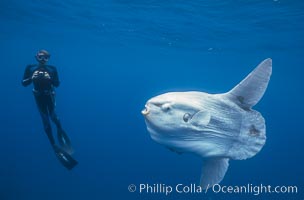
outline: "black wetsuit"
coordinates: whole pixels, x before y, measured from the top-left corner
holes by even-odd
[[[59,81],[57,70],[54,66],[46,65],[28,65],[25,70],[22,83],[23,86],[27,86],[33,83],[34,87],[33,92],[43,123],[45,131],[53,147],[55,145],[55,141],[52,134],[52,130],[49,117],[56,125],[58,130],[62,130],[61,124],[59,120],[55,111],[55,105],[56,107],[55,98],[55,92],[54,87],[58,87],[60,82]],[[32,78],[35,72],[41,73],[39,77],[39,75],[33,79]],[[43,73],[48,73],[51,78],[46,78]]]

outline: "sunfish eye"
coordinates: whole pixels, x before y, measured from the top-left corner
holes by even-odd
[[[186,122],[188,122],[191,118],[192,117],[191,114],[187,113],[185,113],[183,117],[183,120]]]
[[[169,108],[171,108],[169,103],[166,103],[162,105],[161,108],[163,111],[167,111],[171,109]]]

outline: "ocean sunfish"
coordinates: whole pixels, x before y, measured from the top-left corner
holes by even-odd
[[[202,188],[205,189],[222,181],[228,168],[228,163],[229,159],[242,160],[252,157],[259,152],[264,145],[266,140],[266,132],[265,121],[263,117],[259,112],[252,109],[253,106],[257,104],[262,97],[268,85],[272,71],[272,60],[269,58],[262,62],[242,81],[227,93],[215,94],[194,91],[184,92],[170,92],[155,97],[148,100],[142,113],[145,119],[147,129],[153,140],[178,153],[193,153],[205,159],[202,171],[200,182]]]

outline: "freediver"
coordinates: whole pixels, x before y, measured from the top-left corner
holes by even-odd
[[[56,106],[55,97],[55,87],[57,88],[60,84],[56,67],[47,64],[50,58],[49,52],[45,50],[39,50],[35,57],[39,64],[32,64],[27,66],[24,73],[22,84],[25,87],[33,83],[33,92],[38,109],[40,113],[45,131],[59,161],[68,169],[71,170],[76,164],[77,166],[77,161],[73,159],[71,155],[73,152],[71,145],[70,140],[65,132],[62,127],[59,119],[57,115],[55,110]],[[52,129],[50,119],[51,119],[56,126],[57,130],[57,137],[59,146],[56,145],[54,137],[52,133]]]

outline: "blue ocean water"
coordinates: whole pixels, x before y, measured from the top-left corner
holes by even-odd
[[[0,53],[2,94],[0,101],[1,114],[0,165],[0,200],[11,200],[122,199],[304,199],[303,132],[302,128],[304,107],[303,61],[304,51],[304,5],[303,1],[271,0],[228,1],[212,0],[201,1],[119,0],[110,1],[50,0],[12,0],[0,2]],[[217,194],[212,192],[199,194],[159,194],[128,192],[129,184],[162,184],[169,185],[199,183],[202,164],[201,158],[191,155],[178,155],[155,143],[150,137],[140,112],[149,98],[165,92],[194,90],[216,93],[226,92],[244,78],[259,62],[268,57],[273,58],[273,73],[267,90],[262,100],[254,107],[266,118],[267,134],[266,146],[254,157],[244,161],[231,161],[227,174],[221,184],[236,186],[248,185],[298,186],[298,194]],[[79,165],[69,172],[57,160],[47,139],[30,88],[21,87],[21,80],[26,64],[35,63],[34,54],[40,49],[47,49],[51,54],[50,64],[57,66],[61,85],[57,90],[57,111],[64,128],[71,138]]]

